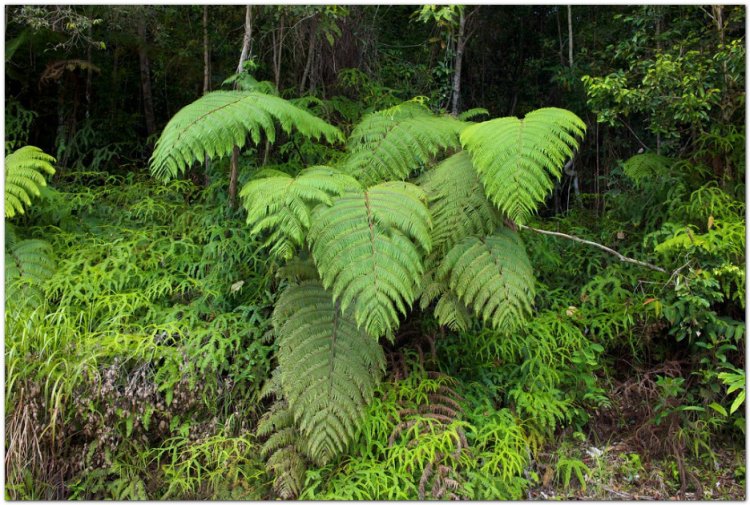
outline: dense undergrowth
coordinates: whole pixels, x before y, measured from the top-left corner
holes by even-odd
[[[403,499],[426,498],[521,499],[542,482],[547,468],[564,487],[584,484],[589,471],[579,455],[549,453],[549,445],[566,433],[578,433],[595,445],[619,441],[640,457],[674,460],[684,489],[694,489],[698,476],[688,465],[711,464],[719,441],[743,441],[744,351],[744,203],[713,183],[691,188],[689,181],[662,180],[646,194],[656,202],[633,215],[636,188],[624,177],[604,219],[584,210],[537,224],[609,244],[625,255],[651,250],[652,259],[674,273],[664,276],[568,241],[522,231],[538,276],[535,317],[516,333],[504,334],[474,325],[464,332],[448,332],[425,314],[411,316],[386,351],[389,372],[347,454],[320,468],[287,467],[281,478],[267,472],[255,424],[268,406],[259,394],[274,364],[274,342],[265,339],[277,290],[276,270],[250,235],[241,212],[215,204],[222,179],[204,190],[183,179],[163,185],[143,176],[120,177],[98,172],[69,172],[13,226],[27,237],[49,242],[54,271],[35,299],[22,293],[6,299],[7,496],[13,498],[267,498],[279,495],[315,499]],[[648,214],[657,206],[668,208],[654,220]]]
[[[518,111],[494,120],[485,108],[447,115],[460,7],[424,7],[416,16],[418,22],[435,21],[446,60],[429,72],[427,63],[413,67],[403,49],[387,49],[378,67],[336,69],[332,78],[321,71],[329,64],[311,49],[305,66],[294,60],[310,91],[257,80],[244,71],[176,113],[158,138],[157,131],[145,141],[124,121],[116,93],[105,114],[85,97],[85,119],[58,124],[54,153],[58,160],[26,144],[35,143],[36,114],[12,97],[6,100],[5,221],[5,440],[6,499],[517,500],[543,498],[745,498],[745,138],[744,121],[744,52],[737,26],[745,26],[742,8],[724,25],[707,23],[701,10],[660,10],[649,5],[612,18],[624,35],[605,48],[577,50],[575,65],[555,67],[553,100],[533,86],[546,86],[548,75],[524,92],[534,93],[533,106],[565,102],[572,111],[549,107],[534,111],[527,100]],[[330,8],[300,12],[294,26],[311,26],[311,40],[343,38],[338,25],[349,14]],[[271,39],[275,66],[287,14],[283,7],[260,10],[258,47]],[[86,60],[61,60],[77,101]],[[544,8],[558,19],[551,50],[564,61],[559,11]],[[252,58],[244,68],[270,78],[269,70]],[[182,103],[200,94],[173,82]],[[506,98],[515,111],[519,92],[486,90]],[[64,119],[65,85],[60,79],[58,110]],[[34,32],[19,33],[6,59]],[[597,27],[587,26],[580,38],[599,38]],[[16,15],[45,16],[45,10],[21,9]],[[154,11],[167,21],[186,11]],[[169,39],[154,41],[154,47],[180,46]]]

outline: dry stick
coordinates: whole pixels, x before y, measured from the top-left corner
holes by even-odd
[[[616,256],[622,261],[646,267],[663,273],[668,273],[665,269],[649,263],[627,257],[616,251],[604,245],[578,237],[558,232],[543,230],[516,223],[516,226],[521,229],[527,229],[537,233],[559,237],[596,247]]]

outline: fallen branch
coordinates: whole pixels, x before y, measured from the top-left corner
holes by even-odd
[[[516,223],[516,226],[521,229],[527,229],[541,234],[554,236],[593,246],[618,257],[621,261],[631,263],[664,273],[668,273],[666,270],[658,266],[645,262],[631,258],[625,256],[615,250],[601,244],[574,236],[559,232],[538,229],[529,226]]]

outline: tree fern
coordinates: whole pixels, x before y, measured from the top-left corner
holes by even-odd
[[[266,438],[261,450],[262,456],[267,458],[267,467],[274,476],[273,490],[283,500],[293,499],[299,496],[304,484],[304,475],[307,467],[301,447],[305,442],[295,427],[293,416],[285,400],[279,400],[262,416],[258,423],[257,435],[262,438]]]
[[[534,278],[532,269],[523,244],[517,234],[507,229],[498,229],[495,234],[484,238],[468,237],[449,250],[438,271],[438,275],[447,279],[450,288],[458,297],[464,303],[486,322],[490,322],[496,328],[512,328],[525,319],[531,312],[534,295]]]
[[[355,189],[360,186],[354,179],[331,168],[320,166],[304,170],[296,178],[282,172],[265,170],[261,178],[254,179],[244,186],[240,195],[248,212],[247,223],[253,227],[251,233],[255,234],[268,230],[272,231],[265,245],[271,245],[271,253],[290,260],[295,249],[304,243],[311,221],[311,212],[313,207],[320,203],[332,205],[332,196],[341,195],[347,189]]]
[[[630,157],[623,165],[623,170],[627,177],[631,179],[637,187],[641,187],[644,181],[662,178],[668,175],[670,169],[673,164],[673,160],[667,157],[651,153],[644,153]]]
[[[6,299],[9,303],[22,303],[33,300],[38,301],[42,300],[44,283],[54,274],[54,263],[52,253],[52,246],[44,240],[35,239],[19,240],[10,225],[6,223],[5,266],[5,277]]]
[[[585,124],[574,114],[566,110],[554,108],[543,108],[530,113],[522,120],[512,117],[495,119],[467,127],[461,134],[461,143],[470,154],[488,196],[508,217],[517,222],[524,223],[553,188],[553,180],[560,177],[564,163],[571,157],[585,131]]]
[[[310,231],[312,253],[325,288],[332,288],[334,298],[345,312],[353,304],[356,323],[377,338],[398,325],[398,312],[405,314],[416,296],[416,290],[423,271],[422,256],[431,248],[430,231],[431,223],[424,192],[412,184],[397,182],[381,183],[364,191],[350,191],[335,200],[331,207],[317,207]]]
[[[441,257],[462,238],[471,235],[485,235],[491,233],[501,222],[498,212],[487,199],[482,186],[468,154],[462,151],[448,158],[422,176],[420,186],[427,192],[433,224],[432,237],[434,254]]]
[[[350,313],[340,310],[339,306],[318,282],[306,282],[286,289],[276,304],[273,316],[274,328],[279,340],[278,356],[282,391],[292,413],[297,428],[306,441],[305,452],[317,463],[324,464],[345,449],[354,436],[384,369],[384,356],[378,342],[356,327]]]
[[[287,134],[294,128],[304,135],[315,139],[324,138],[330,142],[342,140],[342,135],[338,129],[281,98],[255,91],[216,91],[205,95],[179,111],[168,123],[156,145],[150,164],[154,176],[167,180],[181,173],[195,161],[210,158],[220,158],[230,153],[235,145],[244,147],[248,134],[255,145],[260,142],[263,132],[272,143],[275,139],[275,122],[279,123]]]
[[[32,146],[25,146],[5,157],[5,218],[12,218],[17,214],[24,214],[25,206],[31,205],[31,197],[40,195],[40,187],[46,186],[44,174],[54,174],[55,170],[52,165],[56,161],[55,158],[45,153],[39,148]]]
[[[460,148],[458,135],[465,124],[449,116],[435,116],[425,107],[415,102],[407,102],[391,108],[372,113],[364,117],[354,129],[347,143],[347,149],[350,154],[341,167],[368,185],[387,180],[402,180],[419,167],[431,161],[440,151]]]

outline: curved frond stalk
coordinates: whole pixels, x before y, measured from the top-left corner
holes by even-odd
[[[494,204],[515,222],[524,224],[555,186],[553,180],[559,179],[565,162],[571,158],[585,132],[586,126],[574,113],[556,108],[544,108],[529,113],[523,120],[513,117],[495,119],[469,126],[461,134],[461,144],[470,154],[488,196]]]
[[[351,174],[367,186],[389,180],[403,180],[418,168],[431,162],[433,158],[443,151],[460,148],[459,134],[466,124],[450,116],[435,116],[425,107],[414,102],[407,102],[392,108],[368,114],[354,129],[347,143],[347,149],[350,154],[343,162],[342,169]]]
[[[31,197],[40,195],[40,187],[46,186],[45,173],[51,175],[56,172],[52,164],[56,162],[55,158],[45,153],[39,148],[32,146],[25,146],[5,157],[5,218],[12,218],[18,214],[24,214],[25,208],[31,205]]]
[[[534,278],[533,271],[522,241],[515,232],[507,229],[498,229],[495,234],[484,238],[470,237],[466,238],[449,251],[438,270],[438,276],[447,279],[450,289],[465,304],[486,322],[490,322],[494,328],[512,329],[522,322],[531,314],[534,295]]]
[[[374,186],[364,191],[350,191],[335,199],[331,207],[320,206],[316,209],[309,236],[313,256],[325,288],[332,289],[334,299],[341,304],[342,312],[353,306],[358,328],[362,326],[371,336],[380,337],[398,325],[398,313],[405,314],[415,298],[423,270],[422,257],[431,249],[431,223],[424,192],[415,185],[401,182],[388,182]]]
[[[668,175],[674,161],[670,158],[652,153],[645,153],[635,155],[628,159],[623,165],[623,171],[627,177],[631,179],[636,187],[641,187],[643,183],[649,180],[656,180],[664,177]]]
[[[340,311],[339,306],[318,282],[308,282],[288,287],[278,300],[273,316],[273,324],[279,340],[278,354],[282,391],[294,418],[296,427],[306,441],[305,453],[318,464],[324,464],[343,452],[354,437],[385,367],[383,351],[377,341],[358,329],[350,315]]]
[[[305,136],[316,139],[324,138],[331,143],[343,140],[341,132],[321,119],[281,98],[255,91],[216,91],[205,95],[182,109],[170,120],[156,144],[150,163],[151,171],[154,176],[166,180],[175,177],[184,171],[195,161],[204,160],[207,155],[210,159],[220,158],[231,153],[234,146],[244,147],[248,135],[255,145],[261,141],[261,133],[265,134],[270,142],[274,142],[276,133],[275,124],[279,124],[284,132],[289,133],[295,129]]]
[[[423,175],[420,184],[427,194],[433,223],[432,237],[433,247],[433,254],[441,257],[460,240],[469,235],[485,235],[491,233],[502,222],[498,212],[486,197],[481,183],[468,154],[462,151],[446,159],[433,169]]]
[[[271,247],[271,254],[287,260],[293,256],[297,247],[303,244],[311,222],[311,210],[318,204],[332,205],[332,196],[342,195],[345,190],[360,188],[356,180],[331,168],[323,166],[318,166],[305,169],[296,178],[282,172],[272,171],[268,176],[252,180],[245,185],[239,194],[248,213],[247,222],[252,228],[251,234],[257,234],[270,230],[271,234],[264,245]]]

